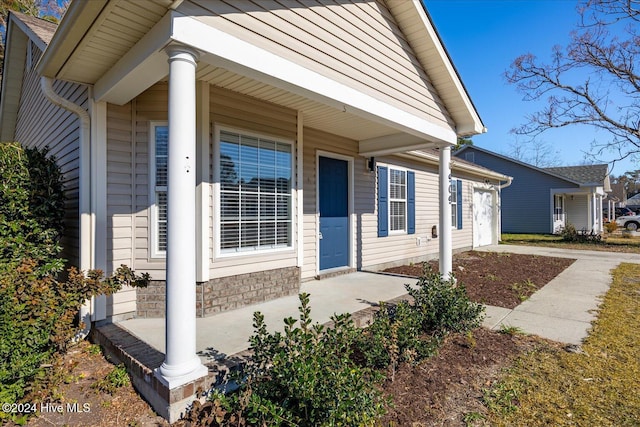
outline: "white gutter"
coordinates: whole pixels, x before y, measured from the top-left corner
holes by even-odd
[[[509,176],[507,176],[507,181],[505,184],[501,184],[497,187],[501,190],[508,187],[512,184],[513,180],[513,177]]]
[[[90,115],[84,108],[60,96],[53,88],[53,79],[41,76],[41,89],[50,102],[77,115],[80,121],[79,138],[79,210],[80,216],[79,233],[80,242],[79,267],[84,274],[95,266],[94,240],[94,223],[91,207],[91,158],[90,135]],[[87,301],[80,309],[80,320],[85,324],[84,329],[77,334],[74,340],[84,339],[89,333],[91,329],[91,301]]]

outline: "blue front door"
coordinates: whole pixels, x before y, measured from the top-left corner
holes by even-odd
[[[325,157],[319,157],[319,188],[320,238],[320,270],[324,270],[349,265],[349,233],[348,210],[348,161]]]

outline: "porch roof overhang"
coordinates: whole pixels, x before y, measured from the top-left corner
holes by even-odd
[[[43,76],[92,85],[95,99],[121,105],[129,101],[168,75],[168,65],[164,48],[173,43],[190,46],[200,53],[197,79],[303,112],[305,125],[359,141],[360,155],[373,156],[455,144],[458,136],[484,132],[484,127],[420,2],[410,2],[411,13],[402,13],[401,26],[426,27],[417,33],[430,39],[426,46],[422,43],[417,47],[418,54],[428,71],[434,73],[434,84],[445,101],[445,106],[455,120],[455,126],[449,126],[409,112],[311,70],[175,10],[178,3],[167,0],[149,0],[138,3],[97,0],[90,2],[73,1],[38,66],[38,70]],[[125,26],[121,34],[113,34],[113,21]]]
[[[509,176],[457,158],[453,157],[451,161],[451,168],[453,172],[462,172],[477,177],[500,183],[503,182],[510,182],[514,177]],[[421,162],[437,166],[439,162],[439,154],[434,150],[427,151],[421,150],[416,150],[401,154],[401,156],[421,161]]]

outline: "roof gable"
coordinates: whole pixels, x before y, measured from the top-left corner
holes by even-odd
[[[297,64],[410,114],[422,120],[447,129],[446,138],[435,137],[440,141],[455,141],[455,134],[473,134],[482,132],[484,127],[420,1],[346,0],[325,1],[311,0],[305,2],[185,0],[181,2],[166,0],[151,0],[136,2],[108,2],[104,0],[96,0],[89,2],[72,2],[39,67],[39,71],[48,77],[95,85],[97,96],[108,93],[110,86],[99,83],[117,84],[117,72],[104,79],[105,74],[120,68],[125,55],[148,42],[148,37],[168,15],[189,18],[225,32],[278,56],[291,59],[291,64]],[[212,79],[225,73],[226,83],[230,80],[228,71],[239,74],[237,64],[229,64],[226,58],[215,57],[197,78]],[[245,80],[238,91],[259,98],[262,92],[246,93],[251,87],[257,87],[261,81],[249,81],[255,74],[244,74]],[[155,60],[151,78],[161,79],[166,65],[166,56],[163,61]],[[329,99],[326,105],[345,111],[352,105],[338,99]],[[395,130],[381,127],[379,132],[362,133],[362,139],[388,135]],[[105,94],[105,101],[120,103],[128,101],[120,95],[107,98]],[[168,42],[177,35],[170,32],[162,34]],[[425,134],[417,128],[413,135],[424,138]],[[344,136],[355,138],[345,126]],[[208,60],[206,55],[201,57],[201,65]],[[191,32],[203,26],[189,26]],[[157,81],[140,83],[148,87]],[[162,50],[163,43],[152,46]],[[334,115],[330,118],[335,122],[340,118]]]
[[[14,137],[23,77],[28,60],[34,65],[37,59],[32,51],[30,43],[43,52],[56,31],[57,25],[48,21],[17,12],[10,12],[7,21],[7,33],[2,81],[0,92],[0,141],[11,141]],[[32,57],[27,58],[30,52]]]
[[[543,174],[559,178],[565,181],[582,186],[604,186],[605,191],[610,191],[608,168],[607,164],[559,167],[541,168],[535,166],[476,146],[470,145],[466,145],[454,153],[454,156],[459,157],[465,153],[471,151],[477,151],[501,160],[527,168]]]

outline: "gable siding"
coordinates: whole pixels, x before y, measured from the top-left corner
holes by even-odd
[[[578,188],[576,185],[520,164],[496,157],[486,153],[468,148],[462,154],[462,159],[466,153],[474,152],[474,163],[515,178],[513,183],[501,191],[501,205],[502,233],[552,233],[552,207],[551,188]]]
[[[328,77],[432,122],[450,127],[453,123],[437,93],[390,12],[382,1],[341,2],[333,4],[313,0],[302,3],[290,1],[282,3],[270,0],[255,2],[244,0],[214,1],[193,0],[182,3],[178,11],[192,16],[206,24],[221,30]]]
[[[62,257],[67,258],[69,265],[79,265],[79,227],[78,194],[79,158],[79,121],[76,115],[60,107],[54,105],[45,97],[40,88],[40,78],[33,69],[25,67],[15,132],[14,140],[28,147],[35,147],[40,148],[49,147],[51,156],[55,156],[57,162],[62,172],[66,198],[65,207],[65,229],[61,243],[63,247]],[[74,103],[87,107],[88,95],[86,87],[66,82],[54,81],[53,88],[58,94]]]

